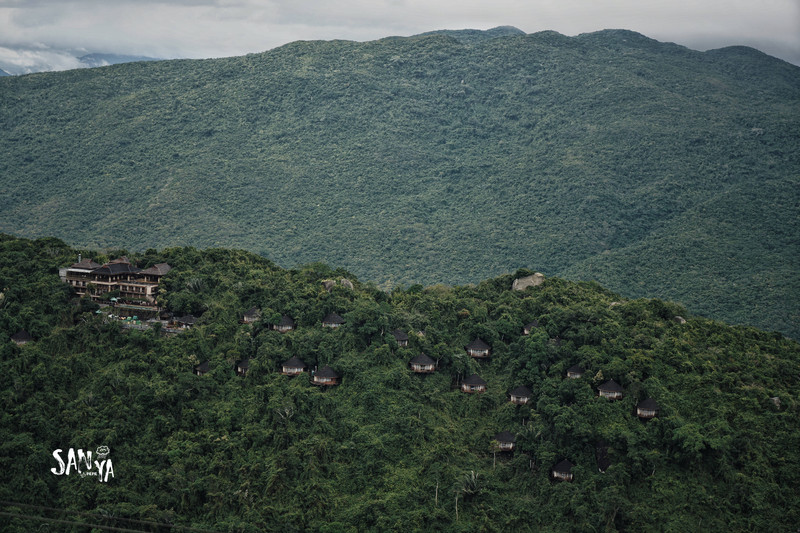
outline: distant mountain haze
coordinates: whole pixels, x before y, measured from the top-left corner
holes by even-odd
[[[750,48],[735,47],[699,52],[621,29],[569,37],[553,32],[525,34],[511,27],[486,31],[451,31],[362,43],[343,41],[297,42],[263,53],[223,59],[144,62],[0,79],[0,176],[0,231],[23,236],[56,236],[77,247],[142,249],[179,245],[239,247],[256,252],[286,266],[325,260],[386,288],[399,284],[470,283],[525,267],[577,280],[596,280],[627,297],[661,297],[684,304],[691,312],[800,337],[799,219],[800,68]]]
[[[66,50],[48,49],[41,50],[37,49],[6,47],[0,47],[5,53],[5,57],[0,57],[0,66],[10,71],[0,70],[0,76],[7,75],[16,75],[52,71],[60,71],[79,68],[91,68],[123,63],[141,61],[155,61],[159,59],[153,57],[105,53],[93,53],[77,56],[72,52]]]
[[[93,67],[106,66],[114,64],[126,63],[140,61],[156,61],[159,59],[145,56],[136,56],[116,54],[100,53],[94,53],[80,56],[79,59],[81,63],[88,67]]]

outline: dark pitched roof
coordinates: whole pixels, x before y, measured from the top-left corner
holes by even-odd
[[[435,365],[435,361],[424,353],[422,353],[417,356],[413,358],[409,361],[410,364],[431,365]]]
[[[540,325],[539,324],[537,320],[533,320],[535,321],[530,322],[524,326],[524,329],[531,329],[536,328]]]
[[[507,442],[514,443],[517,437],[508,431],[502,431],[495,436],[495,440],[499,442]]]
[[[487,385],[487,384],[481,377],[476,374],[474,374],[464,379],[463,383],[469,385]]]
[[[470,344],[466,346],[467,349],[478,350],[487,350],[491,347],[487,344],[480,338],[477,338],[470,343]]]
[[[553,466],[552,470],[558,472],[566,473],[570,473],[571,469],[574,465],[566,459],[565,459]]]
[[[510,395],[515,396],[525,397],[529,397],[533,396],[531,391],[528,387],[524,386],[519,386],[510,392]]]
[[[80,260],[82,261],[75,263],[70,266],[70,268],[92,270],[98,268],[102,266],[88,258]]]
[[[585,371],[585,369],[579,365],[576,364],[567,369],[567,373],[576,373],[583,374]]]
[[[250,360],[249,358],[246,358],[236,362],[236,366],[243,369],[248,369]]]
[[[658,410],[659,406],[655,400],[651,398],[647,398],[637,404],[637,407],[642,409],[649,410]]]
[[[244,312],[243,316],[246,317],[256,317],[260,314],[260,310],[257,307],[253,307],[245,312]]]
[[[11,340],[15,342],[28,342],[33,340],[32,336],[24,329],[19,331],[11,336]]]
[[[407,333],[399,329],[397,329],[393,331],[394,338],[398,341],[409,340]]]
[[[613,392],[623,392],[623,388],[612,379],[603,384],[598,386],[598,390]]]
[[[197,371],[204,373],[208,372],[210,369],[209,361],[207,360],[199,364],[194,367],[194,370]]]
[[[345,321],[342,317],[335,313],[330,313],[323,318],[323,323],[339,324],[343,324],[346,322]]]
[[[284,362],[282,366],[292,368],[306,368],[307,365],[300,359],[294,356],[285,362]]]
[[[169,272],[172,267],[166,263],[162,263],[151,266],[150,268],[141,271],[140,274],[153,275],[157,275],[162,276]]]
[[[339,374],[334,371],[329,365],[324,366],[315,373],[315,376],[325,378],[336,378],[340,377]]]
[[[197,319],[197,318],[190,314],[179,318],[175,319],[175,322],[190,325],[195,323]]]
[[[283,315],[280,322],[279,321],[278,326],[287,326],[294,327],[295,323],[293,319],[287,315]]]
[[[109,274],[132,273],[138,273],[142,271],[129,263],[119,260],[115,260],[93,270],[93,273],[98,274]]]

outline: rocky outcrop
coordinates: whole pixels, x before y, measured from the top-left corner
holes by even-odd
[[[354,289],[354,285],[349,279],[345,278],[341,278],[339,282],[340,285],[348,289]],[[323,280],[322,282],[325,289],[330,292],[337,283],[335,280]]]
[[[544,280],[544,275],[537,272],[532,275],[516,279],[514,281],[512,285],[512,290],[519,291],[525,290],[528,287],[541,285]]]

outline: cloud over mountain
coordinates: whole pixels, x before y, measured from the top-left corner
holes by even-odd
[[[528,33],[551,29],[569,36],[609,28],[629,28],[660,40],[675,42],[698,50],[734,45],[748,45],[800,65],[800,15],[797,2],[790,0],[767,0],[758,3],[736,0],[720,4],[682,0],[670,2],[644,2],[633,0],[588,3],[581,0],[566,0],[556,3],[528,3],[521,5],[515,0],[498,0],[494,2],[439,0],[427,2],[416,0],[346,0],[334,3],[278,0],[267,2],[249,0],[162,0],[101,2],[97,0],[56,1],[52,0],[0,0],[0,46],[9,49],[0,58],[0,67],[21,72],[68,69],[74,50],[169,58],[196,58],[223,57],[263,51],[292,41],[326,39],[371,40],[390,35],[411,35],[442,28],[488,28],[511,23]]]

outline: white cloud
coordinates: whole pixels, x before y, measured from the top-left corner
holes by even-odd
[[[50,70],[55,71],[79,68],[83,66],[75,56],[67,52],[59,50],[53,50],[43,46],[35,48],[23,49],[14,49],[0,46],[0,68],[10,74],[23,74]]]

